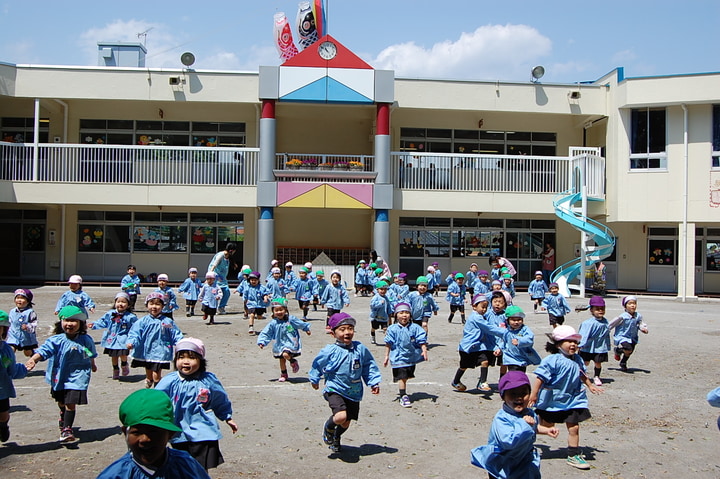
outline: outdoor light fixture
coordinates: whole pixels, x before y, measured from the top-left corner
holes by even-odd
[[[532,78],[531,82],[538,82],[538,80],[544,76],[545,72],[545,68],[539,65],[534,67],[531,71]]]

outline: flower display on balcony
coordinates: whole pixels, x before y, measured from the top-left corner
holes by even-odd
[[[302,161],[296,158],[295,158],[288,160],[285,164],[286,166],[293,167],[300,167],[303,163]]]
[[[358,161],[350,161],[348,164],[350,169],[353,170],[362,170],[364,169],[364,165],[362,162]]]
[[[346,162],[335,162],[333,165],[334,169],[345,170],[346,170],[349,168],[349,164]]]
[[[318,165],[320,169],[332,169],[334,165],[330,162],[325,162]]]
[[[313,168],[317,167],[318,163],[317,159],[313,158],[308,158],[310,159],[306,159],[302,160],[302,167],[305,168]]]

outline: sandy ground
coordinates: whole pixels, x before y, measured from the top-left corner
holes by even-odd
[[[414,407],[404,410],[396,400],[397,389],[389,369],[384,368],[380,396],[367,394],[361,404],[360,418],[343,437],[343,453],[333,455],[321,441],[319,432],[330,412],[320,392],[312,389],[305,375],[314,356],[331,338],[324,333],[324,312],[311,313],[313,335],[305,337],[300,372],[285,383],[278,383],[279,368],[269,349],[259,350],[242,317],[240,297],[233,296],[226,316],[219,316],[219,325],[207,326],[199,319],[178,315],[177,322],[184,333],[205,340],[209,367],[221,380],[231,397],[240,431],[234,436],[224,424],[221,446],[226,462],[210,474],[216,478],[255,477],[333,478],[362,477],[410,478],[437,477],[486,477],[485,472],[469,464],[469,450],[486,442],[490,423],[501,404],[498,394],[482,394],[472,389],[460,394],[449,387],[458,363],[457,345],[463,329],[457,314],[453,324],[447,324],[447,304],[440,298],[441,313],[430,324],[430,361],[417,367],[417,378],[408,384]],[[629,364],[630,372],[621,373],[612,357],[604,370],[605,394],[589,398],[592,419],[581,424],[581,446],[593,469],[581,472],[565,464],[566,430],[556,439],[539,435],[537,444],[542,456],[542,471],[545,477],[630,478],[687,477],[720,478],[720,432],[715,424],[719,412],[704,400],[708,391],[719,384],[720,302],[709,300],[684,304],[668,298],[639,298],[639,310],[651,327]],[[118,405],[127,394],[143,386],[144,372],[135,368],[129,377],[113,382],[109,358],[101,355],[90,385],[88,405],[79,407],[75,424],[81,441],[72,448],[58,444],[57,408],[44,381],[44,362],[24,380],[15,381],[19,396],[11,401],[11,439],[0,447],[0,467],[3,479],[48,477],[62,479],[91,478],[126,451],[117,416]],[[55,303],[65,287],[43,287],[35,290],[40,343],[50,334]],[[355,338],[365,343],[381,363],[385,348],[369,344],[368,298],[354,298],[348,311],[360,319]],[[543,333],[550,331],[546,315],[529,313],[526,322],[536,333],[536,349],[545,356]],[[99,306],[94,318],[110,308],[115,288],[85,288]],[[619,298],[608,298],[608,319],[621,313]],[[13,305],[11,291],[0,292],[0,306],[9,310]],[[570,313],[567,323],[576,327],[589,313]],[[527,311],[532,309],[527,294],[521,293],[515,302]],[[468,370],[463,380],[470,388],[476,383],[477,371]],[[496,386],[499,369],[491,368],[489,381]],[[90,332],[98,343],[103,331]],[[585,301],[573,298],[571,307]],[[298,309],[291,300],[291,313]]]

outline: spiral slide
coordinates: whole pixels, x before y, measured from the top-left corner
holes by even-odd
[[[595,243],[594,247],[590,246],[584,259],[585,267],[590,267],[596,262],[608,257],[613,251],[615,246],[615,235],[609,228],[594,220],[582,215],[574,205],[582,200],[582,194],[574,188],[561,193],[554,198],[553,203],[556,216],[569,224],[579,231],[587,234],[588,240]],[[558,283],[561,294],[566,297],[570,297],[570,282],[576,278],[582,270],[583,258],[578,257],[562,265],[552,272],[551,281]]]

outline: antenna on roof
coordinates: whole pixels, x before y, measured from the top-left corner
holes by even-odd
[[[150,31],[155,27],[151,27],[146,30],[140,33],[137,33],[136,35],[139,40],[142,36],[142,42],[143,46],[146,46],[146,41],[149,30]]]

